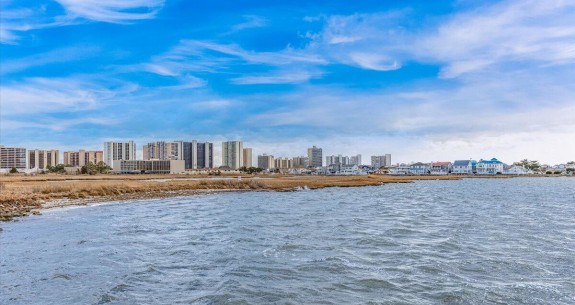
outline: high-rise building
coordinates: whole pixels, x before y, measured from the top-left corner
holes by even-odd
[[[222,143],[222,165],[230,167],[232,169],[237,169],[243,166],[243,141],[227,141]]]
[[[136,160],[136,146],[133,141],[125,142],[114,142],[110,141],[104,143],[104,161],[108,166],[113,167],[113,160]]]
[[[204,143],[197,143],[196,149],[197,153],[196,155],[197,161],[196,167],[194,168],[213,168],[213,143],[206,142]]]
[[[264,155],[258,155],[258,167],[264,169],[270,169],[275,167],[274,158],[272,155],[262,154]]]
[[[103,161],[103,151],[90,151],[80,150],[77,152],[69,151],[64,153],[64,160],[63,164],[70,166],[81,167],[86,165],[90,163],[97,164]]]
[[[349,159],[349,163],[347,164],[354,165],[358,165],[358,166],[362,165],[362,158],[361,154],[359,154],[355,156],[351,156]]]
[[[183,157],[183,142],[179,141],[169,142],[160,141],[156,142],[153,142],[143,145],[143,160],[181,160]]]
[[[26,155],[26,148],[21,148],[7,147],[0,145],[0,170],[9,170],[15,168],[18,170],[24,170],[27,168]]]
[[[243,151],[243,166],[247,167],[248,168],[253,166],[252,155],[252,148],[244,148]]]
[[[28,169],[45,170],[49,166],[56,166],[59,162],[59,150],[39,150],[28,150]]]
[[[392,165],[391,160],[391,154],[385,154],[385,159],[384,166],[388,167]]]
[[[315,146],[311,147],[313,148],[308,148],[308,154],[309,166],[312,167],[320,167],[324,164],[323,163],[322,149]]]
[[[283,158],[276,158],[274,161],[274,168],[279,169],[288,169],[293,167],[293,164],[291,159],[285,157]]]
[[[309,166],[308,157],[304,157],[302,156],[300,157],[293,157],[292,160],[292,164],[293,168],[306,168]]]
[[[371,165],[372,167],[377,169],[383,167],[387,167],[391,166],[391,154],[384,154],[386,155],[378,156],[371,156]]]
[[[346,165],[350,163],[349,161],[349,157],[340,155],[335,156],[335,155],[331,156],[326,156],[326,166],[337,164],[340,165]]]

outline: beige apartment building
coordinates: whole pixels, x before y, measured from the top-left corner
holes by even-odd
[[[293,163],[291,159],[285,157],[283,158],[278,158],[274,159],[275,168],[278,169],[286,169],[293,168]]]
[[[90,163],[97,164],[100,162],[103,162],[103,151],[90,151],[80,150],[77,152],[71,152],[73,151],[64,152],[64,164],[68,166],[77,167],[81,167],[86,165]]]
[[[253,166],[253,164],[252,157],[253,159],[252,152],[252,148],[243,148],[243,166],[244,166],[248,168]]]
[[[59,150],[41,150],[35,149],[37,150],[28,150],[28,169],[45,170],[49,166],[56,166],[59,162]]]

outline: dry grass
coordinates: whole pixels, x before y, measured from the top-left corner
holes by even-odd
[[[252,179],[248,176],[232,179],[210,179],[186,180],[176,178],[192,178],[187,175],[181,176],[137,175],[121,176],[113,175],[91,176],[42,175],[34,177],[14,176],[0,176],[0,220],[7,220],[32,213],[41,208],[43,203],[59,199],[69,199],[116,200],[139,198],[161,197],[192,194],[204,190],[263,190],[288,191],[298,187],[306,187],[313,189],[328,187],[374,186],[386,183],[404,183],[416,180],[456,180],[462,177],[445,176],[441,177],[408,177],[373,175],[363,176],[287,176],[275,175],[263,176],[271,179]],[[148,180],[161,178],[175,179],[163,182]],[[200,178],[203,176],[193,176],[193,178]]]

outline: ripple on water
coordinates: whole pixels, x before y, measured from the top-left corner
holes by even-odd
[[[63,209],[11,223],[3,223],[0,232],[0,304],[63,304],[421,304],[575,304],[575,231],[573,195],[575,191],[575,179],[527,179],[478,179],[454,181],[423,181],[366,188],[340,188],[288,193],[235,193],[139,201],[80,209]]]

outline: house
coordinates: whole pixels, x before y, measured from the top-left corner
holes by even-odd
[[[432,162],[431,165],[430,173],[433,175],[446,175],[452,172],[452,163],[450,162]]]
[[[477,164],[477,174],[481,174],[492,175],[499,174],[503,173],[503,168],[504,164],[500,161],[495,158],[490,159],[492,160],[485,160],[481,159]]]
[[[348,165],[341,165],[340,170],[338,174],[341,175],[357,175],[361,174],[359,167],[355,164],[350,164]]]
[[[471,160],[455,160],[453,164],[452,174],[459,174],[470,175],[474,173],[473,166],[473,161]]]
[[[409,166],[404,164],[400,164],[402,165],[392,166],[394,167],[389,167],[389,174],[392,175],[408,175],[409,173]]]
[[[428,163],[416,162],[418,163],[411,164],[409,167],[409,173],[412,175],[425,175],[430,173],[430,171],[431,165]]]
[[[503,171],[503,174],[510,175],[524,175],[531,174],[532,172],[523,166],[517,165],[513,165]]]

